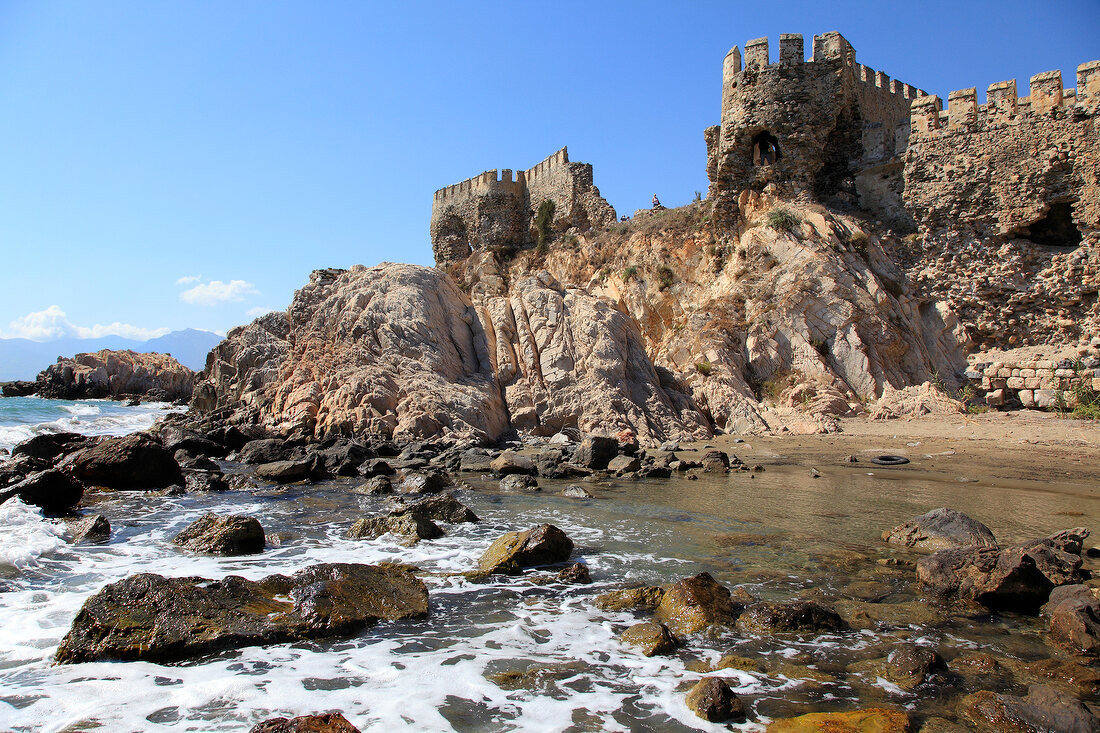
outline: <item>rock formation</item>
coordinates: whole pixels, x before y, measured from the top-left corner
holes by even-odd
[[[190,400],[196,374],[166,354],[102,350],[97,352],[76,354],[73,358],[61,358],[37,376],[35,393],[43,397],[66,399],[117,397],[124,395],[146,396],[167,401]]]

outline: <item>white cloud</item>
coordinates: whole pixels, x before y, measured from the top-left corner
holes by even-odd
[[[268,307],[257,306],[249,309],[246,312],[246,316],[254,319],[275,311],[276,309]]]
[[[190,284],[201,281],[201,276],[197,275],[189,275],[187,276],[183,276],[177,279],[175,283],[177,286]]]
[[[232,280],[228,283],[218,280],[213,280],[206,283],[201,283],[180,293],[180,299],[185,302],[196,305],[211,306],[227,302],[235,302],[242,301],[247,296],[261,294],[252,283],[242,280]]]
[[[9,328],[1,336],[5,338],[23,338],[36,341],[47,341],[65,338],[88,339],[114,335],[137,340],[144,340],[164,335],[170,331],[166,328],[148,329],[118,322],[105,325],[97,324],[90,327],[76,326],[69,321],[65,312],[58,305],[52,305],[44,310],[30,313],[9,323]]]

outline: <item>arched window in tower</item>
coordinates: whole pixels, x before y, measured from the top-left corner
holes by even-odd
[[[760,133],[754,138],[752,148],[753,166],[767,166],[776,163],[781,157],[778,141],[775,136],[765,131]]]

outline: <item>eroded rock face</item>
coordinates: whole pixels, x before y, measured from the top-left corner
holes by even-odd
[[[303,639],[350,635],[381,619],[394,620],[426,617],[428,610],[428,591],[421,581],[398,567],[334,563],[311,566],[289,576],[273,575],[256,582],[232,575],[218,581],[195,577],[169,578],[149,573],[135,575],[106,586],[86,601],[56,653],[58,663],[112,660],[176,661],[222,650]]]
[[[958,511],[947,508],[939,508],[914,518],[882,534],[882,538],[889,543],[934,552],[950,548],[972,546],[997,547],[997,543],[992,532],[983,524]]]
[[[1060,646],[1072,652],[1094,656],[1100,655],[1100,600],[1089,587],[1082,585],[1068,585],[1055,588],[1051,591],[1048,601],[1042,608],[1042,616],[1047,620],[1052,640]]]
[[[168,355],[155,353],[138,353],[128,350],[102,350],[97,352],[76,354],[72,359],[61,358],[37,376],[37,392],[40,396],[61,399],[116,397],[120,395],[148,395],[155,398],[172,401],[191,399],[196,374]]]
[[[486,574],[499,573],[511,574],[520,572],[522,568],[562,562],[568,559],[573,549],[573,543],[563,531],[551,524],[543,524],[538,527],[519,532],[510,532],[497,539],[486,551],[479,560],[479,571]]]

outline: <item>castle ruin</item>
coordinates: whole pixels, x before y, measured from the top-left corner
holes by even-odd
[[[432,246],[437,264],[464,259],[474,250],[492,246],[520,246],[534,242],[533,219],[541,202],[548,200],[554,203],[552,226],[555,230],[601,228],[616,222],[616,212],[602,197],[593,182],[592,164],[569,162],[567,148],[563,148],[530,169],[514,173],[509,169],[488,171],[459,183],[437,190],[434,195],[430,227]]]
[[[744,55],[734,46],[723,61],[721,123],[705,130],[709,192],[720,221],[737,217],[737,196],[746,189],[763,190],[769,186],[786,194],[809,193],[826,204],[859,207],[901,226],[968,225],[986,234],[1030,237],[1041,243],[1070,244],[1081,241],[1081,233],[1100,230],[1100,148],[1100,61],[1084,64],[1077,68],[1077,89],[1063,89],[1060,71],[1032,76],[1030,96],[1018,98],[1015,80],[990,85],[987,104],[978,106],[975,88],[950,93],[948,112],[944,112],[939,98],[857,62],[854,48],[836,31],[814,36],[811,59],[805,60],[802,35],[780,35],[778,62],[772,62],[766,37],[747,42]]]

